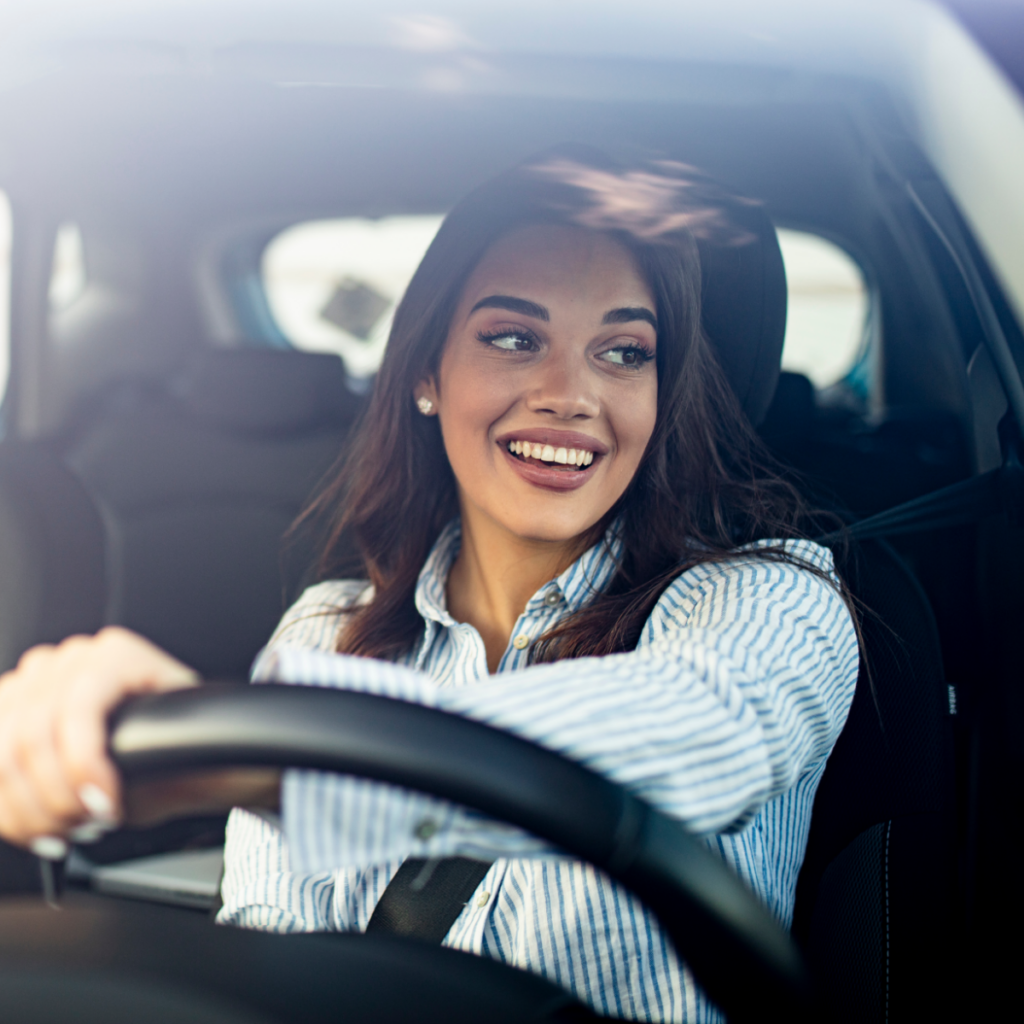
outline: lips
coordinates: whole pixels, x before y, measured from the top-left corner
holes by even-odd
[[[506,446],[501,448],[502,455],[514,472],[522,479],[533,486],[552,491],[563,492],[575,490],[584,485],[594,474],[598,460],[583,468],[573,468],[557,464],[549,464],[530,459],[526,460],[509,452]]]

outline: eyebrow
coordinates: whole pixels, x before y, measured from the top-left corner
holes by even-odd
[[[511,296],[501,295],[491,295],[482,299],[475,304],[470,313],[474,312],[482,308],[492,308],[503,309],[547,322],[550,320],[549,311],[543,306],[527,300]]]
[[[492,308],[503,309],[546,322],[550,321],[549,311],[540,304],[512,296],[502,295],[490,295],[477,302],[470,311],[471,314],[482,308]],[[620,307],[607,312],[602,319],[602,324],[619,324],[637,321],[645,321],[657,330],[656,316],[647,307]]]
[[[602,324],[618,324],[636,321],[645,321],[657,330],[657,323],[655,315],[645,307],[622,307],[610,311],[603,316]]]

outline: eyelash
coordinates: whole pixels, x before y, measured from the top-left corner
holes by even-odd
[[[491,331],[479,331],[476,336],[481,343],[492,345],[497,340],[509,338],[515,338],[530,342],[535,345],[539,343],[536,335],[528,329],[498,329]],[[614,351],[638,353],[639,360],[631,366],[626,364],[616,364],[628,369],[641,367],[655,358],[654,352],[648,347],[638,342],[631,343],[604,350],[601,355]]]
[[[632,343],[615,347],[611,349],[607,349],[603,354],[613,351],[637,353],[638,357],[637,362],[629,366],[625,364],[616,364],[622,365],[626,368],[638,369],[655,358],[654,352],[646,346],[638,342],[632,342]]]
[[[535,345],[539,343],[539,340],[535,334],[527,329],[497,329],[492,331],[481,331],[477,333],[477,339],[484,344],[492,345],[497,340],[508,338],[515,338],[530,342]]]

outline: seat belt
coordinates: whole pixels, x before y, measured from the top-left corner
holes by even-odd
[[[443,940],[491,866],[491,863],[463,857],[434,859],[407,858],[385,890],[372,914],[366,929],[366,934],[397,935],[439,945]]]
[[[964,525],[1001,512],[1005,513],[1011,526],[1024,526],[1024,467],[1015,438],[1004,445],[1004,461],[1001,467],[930,493],[854,523],[844,528],[819,538],[820,543],[829,544],[844,539],[861,540]]]

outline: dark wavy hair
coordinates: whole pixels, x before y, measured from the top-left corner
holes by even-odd
[[[353,575],[349,553],[353,539],[374,592],[371,601],[354,607],[338,643],[342,652],[391,660],[407,652],[422,634],[423,623],[413,601],[418,575],[443,526],[458,513],[457,490],[436,419],[418,415],[412,395],[418,382],[437,373],[451,321],[466,280],[491,244],[520,227],[539,224],[574,225],[605,233],[629,250],[656,300],[658,398],[655,430],[632,482],[587,541],[595,542],[617,517],[621,524],[622,553],[610,585],[533,645],[534,662],[626,651],[634,648],[652,608],[673,578],[699,563],[736,557],[736,547],[758,540],[806,537],[819,531],[797,490],[781,476],[743,413],[701,328],[701,266],[694,233],[731,231],[715,189],[680,165],[651,165],[640,171],[616,168],[606,162],[556,157],[508,171],[474,191],[449,213],[411,281],[398,309],[369,405],[345,455],[300,521],[318,524],[324,533],[317,578]],[[755,558],[799,562],[781,543],[757,548]]]

